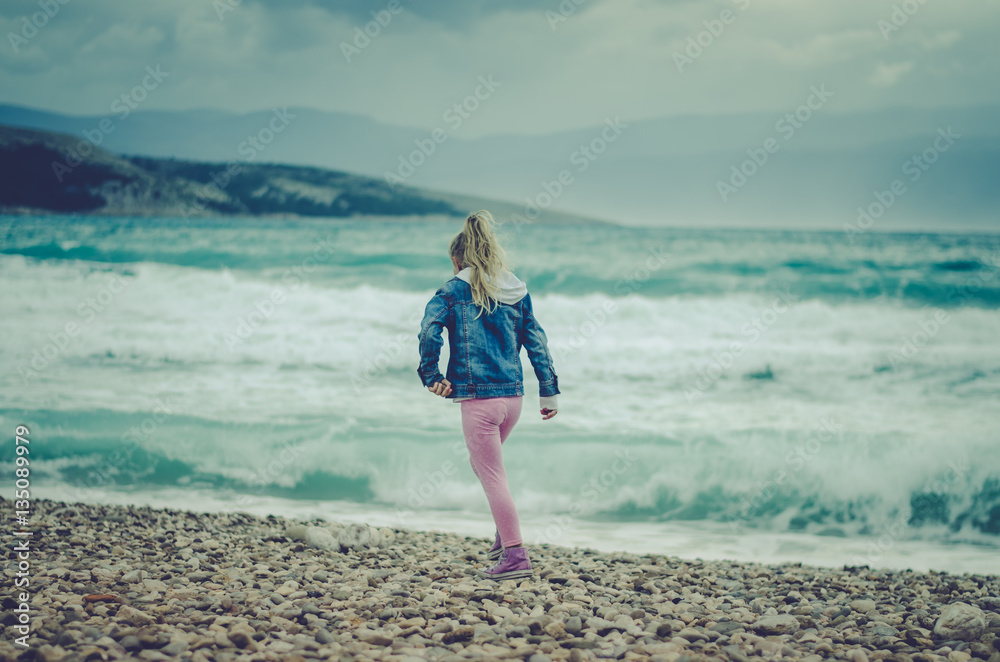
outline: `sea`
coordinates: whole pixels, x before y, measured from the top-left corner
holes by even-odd
[[[575,545],[602,551],[690,558],[998,574],[1000,565],[1000,235],[624,227],[610,224],[555,225],[503,223],[497,228],[513,272],[526,282],[560,376],[560,411],[551,421],[540,419],[537,384],[526,356],[524,414],[503,449],[507,473],[527,544]],[[452,273],[446,245],[462,224],[457,219],[225,219],[2,216],[0,220],[0,424],[12,459],[16,426],[29,429],[31,497],[207,511],[235,511],[492,537],[494,529],[484,494],[468,463],[457,404],[430,394],[417,378],[417,334],[425,304]],[[13,459],[5,493],[13,496]]]

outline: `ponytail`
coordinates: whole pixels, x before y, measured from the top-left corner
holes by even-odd
[[[480,307],[480,315],[484,311],[491,313],[499,306],[498,297],[500,289],[497,284],[500,275],[505,266],[505,254],[493,230],[493,217],[487,210],[480,210],[468,216],[462,231],[452,240],[449,252],[463,268],[471,267],[470,282],[474,304]]]

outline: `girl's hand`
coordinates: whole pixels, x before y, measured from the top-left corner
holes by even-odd
[[[427,387],[429,391],[442,397],[446,397],[452,392],[451,384],[446,378],[441,381],[436,383],[431,386]]]
[[[552,418],[558,413],[558,409],[541,409],[540,412],[542,415],[543,420],[547,420]]]

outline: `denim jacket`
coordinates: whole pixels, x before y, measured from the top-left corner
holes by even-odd
[[[452,384],[450,398],[485,398],[524,395],[520,349],[525,347],[539,384],[539,395],[544,398],[560,393],[545,333],[533,314],[531,299],[520,281],[510,275],[523,288],[523,295],[514,303],[506,303],[504,296],[493,314],[481,309],[473,302],[471,287],[461,272],[437,291],[426,307],[419,334],[420,363],[417,371],[424,386],[430,386],[444,378],[438,370],[443,328],[448,330],[450,353],[446,378]]]

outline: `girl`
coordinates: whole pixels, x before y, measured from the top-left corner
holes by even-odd
[[[497,580],[529,577],[533,570],[522,542],[518,515],[508,487],[500,449],[520,416],[523,392],[523,376],[519,350],[525,346],[539,384],[540,412],[544,421],[552,418],[559,411],[556,396],[559,391],[545,332],[535,319],[526,286],[504,266],[504,253],[492,229],[493,219],[489,212],[481,209],[468,217],[461,233],[454,237],[449,248],[455,276],[439,289],[426,307],[419,335],[420,363],[418,373],[424,385],[434,394],[461,402],[462,426],[473,470],[483,485],[497,529],[496,538],[487,558],[498,562],[482,574]],[[438,370],[444,328],[448,330],[450,353],[446,379]]]

